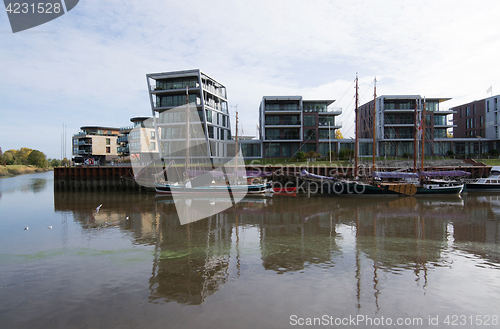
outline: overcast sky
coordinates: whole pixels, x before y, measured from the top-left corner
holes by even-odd
[[[300,95],[307,99],[336,99],[332,107],[342,108],[342,132],[345,137],[353,136],[354,78],[359,75],[361,104],[373,99],[373,78],[377,76],[377,95],[416,94],[427,97],[449,97],[453,99],[441,104],[444,109],[490,96],[487,90],[492,85],[493,95],[500,94],[500,1],[445,1],[318,1],[258,1],[165,1],[135,0],[105,1],[81,0],[74,9],[57,19],[24,32],[12,34],[6,12],[0,13],[0,144],[3,151],[25,147],[40,150],[52,158],[60,158],[62,125],[67,124],[67,156],[71,157],[71,137],[84,125],[129,126],[131,117],[151,115],[145,74],[149,73],[193,69],[198,68],[227,87],[228,97],[234,127],[234,106],[237,105],[245,135],[255,134],[258,117],[258,106],[263,96]]]

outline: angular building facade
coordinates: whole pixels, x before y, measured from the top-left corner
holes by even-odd
[[[450,98],[424,98],[419,95],[395,95],[391,96],[380,96],[376,98],[376,112],[374,121],[374,100],[364,104],[358,108],[358,124],[360,143],[359,156],[373,156],[373,135],[375,134],[376,156],[401,156],[405,154],[414,155],[415,135],[417,133],[417,142],[422,142],[422,128],[426,129],[424,147],[426,156],[435,155],[446,155],[448,151],[453,151],[453,142],[448,132],[454,126],[447,117],[453,114],[454,110],[442,110],[440,104]],[[425,104],[425,121],[421,120]],[[375,124],[375,132],[372,125]]]
[[[500,150],[499,114],[498,112],[500,100],[500,95],[490,97],[457,106],[451,109],[455,112],[453,118],[456,128],[453,134],[454,135],[456,154],[478,154],[486,153],[493,149]]]
[[[226,87],[214,79],[197,69],[191,70],[146,74],[147,78],[152,114],[158,121],[173,123],[162,127],[159,131],[158,141],[163,147],[159,154],[170,155],[175,143],[179,143],[182,141],[176,141],[177,132],[184,123],[180,121],[176,124],[176,113],[169,111],[177,107],[186,105],[186,90],[188,94],[189,103],[196,107],[205,137],[204,148],[207,155],[215,162],[220,162],[224,158],[234,152],[228,145],[227,141],[232,140],[231,133]]]
[[[335,100],[305,100],[300,96],[264,96],[260,104],[259,113],[260,138],[263,144],[263,158],[293,158],[299,150],[307,153],[313,151],[319,153],[323,156],[327,156],[330,149],[336,152],[339,146],[335,136],[335,131],[341,128],[341,124],[336,121],[336,117],[341,114],[341,110],[328,108]]]

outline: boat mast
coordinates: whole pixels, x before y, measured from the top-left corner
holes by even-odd
[[[414,161],[413,172],[416,173],[417,167],[418,146],[418,142],[417,138],[418,132],[418,122],[417,99],[415,99],[415,107],[414,126],[414,152],[413,157]]]
[[[188,174],[187,172],[188,168],[189,154],[189,141],[190,143],[189,134],[190,117],[189,104],[189,100],[188,87],[186,87],[186,145],[185,164],[185,174],[186,178]]]
[[[425,140],[425,119],[426,101],[424,96],[422,115],[421,125],[422,133],[422,137],[421,162],[421,171],[425,170],[424,169],[424,165],[425,147],[424,148]]]
[[[236,126],[235,143],[235,177],[237,177],[237,172],[238,154],[238,117],[237,104],[236,107]]]
[[[330,121],[328,121],[328,125],[329,139],[329,152],[330,168],[332,164],[332,162],[331,164],[332,160],[331,147],[331,134],[330,125]]]
[[[375,171],[376,163],[376,123],[376,100],[377,96],[376,91],[376,83],[377,81],[375,76],[374,85],[374,99],[373,118],[373,147],[372,154],[373,152],[372,163],[372,176]]]
[[[354,170],[353,177],[357,177],[358,161],[358,133],[359,135],[358,128],[358,77],[356,72],[356,78],[355,83],[356,81],[355,90],[356,88],[355,99],[355,166]]]

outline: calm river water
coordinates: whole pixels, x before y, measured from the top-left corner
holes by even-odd
[[[320,327],[399,328],[500,328],[500,194],[466,194],[461,197],[348,198],[324,196],[275,196],[271,198],[248,198],[223,213],[185,225],[180,224],[174,205],[168,197],[158,198],[154,194],[134,192],[58,192],[53,190],[53,172],[0,179],[0,328],[283,328],[313,325]],[[101,203],[99,214],[92,215]]]

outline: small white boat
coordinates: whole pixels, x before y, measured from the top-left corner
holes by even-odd
[[[466,184],[466,188],[468,192],[479,191],[491,191],[500,192],[500,166],[493,166],[488,177],[486,178],[481,178],[473,182]]]

